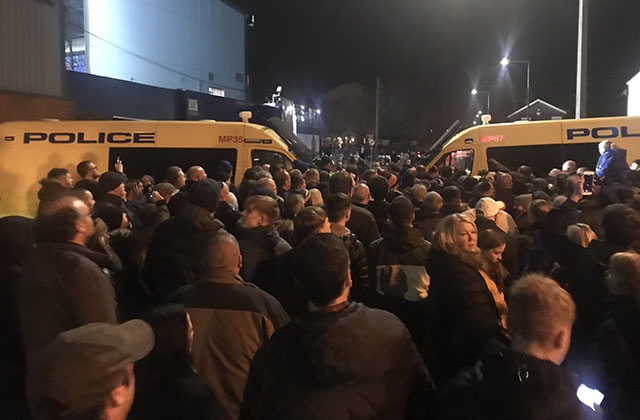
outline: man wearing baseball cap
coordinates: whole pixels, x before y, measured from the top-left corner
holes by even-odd
[[[46,345],[35,355],[27,373],[27,397],[31,411],[36,419],[90,419],[125,420],[130,409],[135,391],[134,363],[147,355],[154,347],[154,337],[152,328],[142,320],[133,320],[120,325],[97,323],[88,324],[58,334],[54,340]]]

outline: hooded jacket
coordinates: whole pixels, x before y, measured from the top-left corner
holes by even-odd
[[[599,158],[596,166],[595,173],[598,178],[606,178],[612,181],[620,181],[622,178],[625,172],[629,170],[629,167],[626,160],[627,151],[624,149],[616,148],[612,148],[604,151]]]
[[[291,246],[283,239],[278,234],[274,226],[264,226],[248,229],[238,226],[238,241],[243,259],[243,263],[240,274],[244,280],[254,282],[254,275],[261,264],[291,249]]]
[[[370,266],[370,273],[375,279],[376,291],[382,295],[413,302],[421,300],[427,297],[430,280],[425,268],[431,244],[424,239],[422,233],[418,229],[408,226],[389,225],[384,232],[384,237],[373,242],[370,246],[368,259]]]
[[[392,314],[353,303],[335,312],[309,312],[296,319],[280,330],[276,331],[266,346],[260,349],[252,362],[243,402],[240,419],[318,420],[323,419],[343,420],[352,419],[404,419],[425,418],[425,412],[419,413],[421,407],[428,404],[432,395],[428,374],[403,324]]]
[[[190,203],[183,203],[176,216],[171,218],[159,225],[148,248],[143,271],[143,279],[150,291],[152,300],[156,303],[167,302],[168,297],[176,290],[185,285],[195,283],[204,271],[205,267],[205,256],[209,240],[224,227],[222,223],[216,219],[205,209]]]

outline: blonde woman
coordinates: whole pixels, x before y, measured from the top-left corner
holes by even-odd
[[[597,234],[593,231],[589,225],[582,223],[577,223],[567,227],[566,234],[570,241],[584,248],[588,248],[589,244],[594,240],[598,239]]]
[[[426,267],[431,279],[429,298],[433,310],[430,340],[426,348],[432,353],[429,365],[437,385],[441,384],[463,369],[473,364],[487,342],[492,338],[500,339],[504,337],[500,316],[494,300],[480,271],[483,266],[477,243],[478,237],[476,226],[468,215],[457,213],[445,217],[437,227]]]

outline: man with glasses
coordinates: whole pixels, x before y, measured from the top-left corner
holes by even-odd
[[[86,160],[79,163],[76,168],[79,175],[83,180],[97,181],[100,176],[100,173],[96,164],[91,161]]]

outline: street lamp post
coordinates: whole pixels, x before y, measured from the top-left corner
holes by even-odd
[[[517,63],[526,64],[527,71],[526,76],[526,94],[527,92],[526,114],[527,120],[530,120],[530,89],[530,61],[526,60],[510,60],[506,57],[501,60],[500,64],[504,67],[508,66],[511,63]]]
[[[575,119],[586,117],[586,111],[587,93],[586,89],[587,85],[587,61],[588,21],[589,0],[579,0],[578,35],[577,60],[576,95]]]
[[[488,95],[487,96],[486,109],[486,113],[489,114],[490,114],[490,99],[491,93],[488,91],[479,91],[475,88],[474,87],[471,91],[472,96],[473,95],[476,95],[480,93]]]

